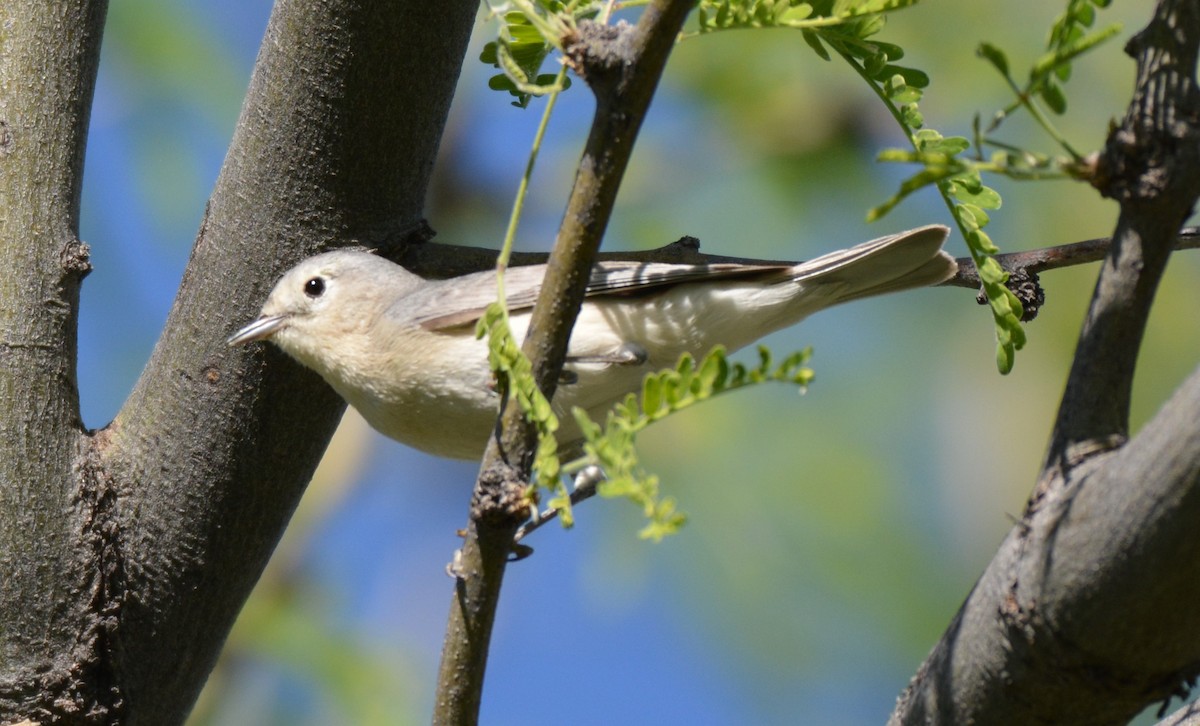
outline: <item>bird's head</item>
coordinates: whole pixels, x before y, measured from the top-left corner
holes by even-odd
[[[411,280],[420,280],[399,266],[366,251],[340,250],[314,256],[303,261],[284,274],[270,293],[257,319],[237,331],[226,341],[231,347],[259,340],[268,340],[309,367],[321,370],[323,361],[352,335],[368,328]]]

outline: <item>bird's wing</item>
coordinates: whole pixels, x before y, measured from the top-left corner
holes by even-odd
[[[694,265],[628,261],[604,261],[593,268],[586,292],[587,297],[607,295],[635,295],[681,283],[761,276],[782,276],[793,268],[789,265],[774,263],[752,264],[724,263]],[[479,319],[488,305],[496,300],[495,273],[489,271],[438,282],[428,287],[412,319],[425,330],[444,330],[472,324]],[[506,298],[511,313],[531,308],[536,301],[546,269],[544,264],[508,268],[505,277]]]
[[[639,261],[603,261],[594,266],[586,293],[587,297],[637,295],[684,283],[737,279],[758,279],[767,284],[788,279],[809,284],[818,283],[835,292],[834,303],[945,281],[957,268],[954,259],[940,250],[949,230],[945,226],[932,225],[875,239],[798,264],[724,262],[705,264],[674,264]],[[414,322],[428,330],[444,330],[473,324],[496,297],[495,272],[489,271],[433,283],[420,290],[420,299],[406,300],[406,310]],[[533,307],[545,274],[545,264],[509,268],[505,276],[506,295],[510,313]]]

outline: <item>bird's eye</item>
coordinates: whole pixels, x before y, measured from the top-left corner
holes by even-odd
[[[320,297],[325,292],[325,281],[319,277],[313,277],[306,281],[304,285],[304,290],[305,294],[312,298]]]

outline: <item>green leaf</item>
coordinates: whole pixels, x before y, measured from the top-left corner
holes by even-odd
[[[812,379],[812,373],[805,365],[811,352],[807,350],[791,354],[776,368],[772,369],[770,352],[762,346],[759,350],[759,367],[749,376],[741,364],[730,366],[723,348],[717,347],[698,363],[690,354],[683,355],[675,367],[648,374],[643,381],[641,400],[631,394],[607,414],[603,427],[596,425],[581,408],[572,411],[584,438],[584,458],[567,466],[569,471],[576,471],[588,465],[596,465],[604,470],[607,479],[597,486],[601,496],[626,498],[641,508],[648,520],[641,536],[656,540],[677,530],[684,522],[684,516],[678,512],[673,498],[659,496],[659,478],[641,469],[635,447],[636,435],[650,423],[719,394],[759,382],[780,381],[806,386]]]
[[[1008,280],[1008,275],[994,258],[988,257],[983,260],[978,269],[981,281],[988,284],[1001,286]]]
[[[732,10],[729,3],[722,3],[718,8],[715,20],[715,25],[722,28],[730,26],[730,17]]]
[[[822,44],[818,35],[810,30],[804,30],[802,33],[802,38],[819,57],[826,61],[830,61],[831,57],[829,53]]]
[[[888,65],[883,70],[883,72],[890,75],[897,74],[903,77],[904,83],[910,86],[922,89],[928,87],[930,80],[928,74],[918,69],[895,65]]]
[[[916,135],[919,150],[930,154],[937,153],[952,156],[959,154],[970,147],[970,141],[964,137],[959,136],[943,137],[935,132],[929,133],[929,130],[924,130]]]
[[[981,208],[990,209],[1000,209],[1002,202],[999,193],[989,187],[982,185],[978,178],[961,178],[957,177],[952,180],[953,184],[953,194],[955,198],[964,203],[969,203]]]
[[[899,105],[912,104],[920,100],[922,94],[921,89],[906,85],[902,76],[896,73],[885,85],[885,93],[890,100]]]
[[[885,73],[888,59],[883,53],[871,53],[864,58],[864,69],[867,76],[880,81],[886,81],[889,74]],[[903,85],[903,78],[900,78],[900,84]]]
[[[923,126],[923,115],[920,113],[916,104],[910,104],[901,109],[902,122],[909,127],[916,129]]]
[[[1060,85],[1048,79],[1038,89],[1039,95],[1046,104],[1049,109],[1055,113],[1060,115],[1066,112],[1066,98]]]
[[[779,24],[785,24],[794,23],[805,20],[812,16],[814,12],[813,6],[808,3],[799,3],[786,9],[782,14],[777,15]],[[784,7],[787,3],[781,3]]]
[[[1086,3],[1082,3],[1078,5],[1074,14],[1074,19],[1082,25],[1090,27],[1093,23],[1095,18],[1095,12],[1092,5]]]
[[[588,415],[586,411],[578,407],[573,407],[572,414],[585,439],[589,439],[597,438],[601,433],[601,428]]]
[[[1053,44],[1051,52],[1043,55],[1035,63],[1030,73],[1031,80],[1047,75],[1053,69],[1068,63],[1075,58],[1118,34],[1122,26],[1118,23],[1114,23],[1098,31],[1085,35],[1079,30],[1061,39],[1059,43]]]
[[[953,169],[944,167],[940,168],[931,168],[927,167],[913,175],[901,183],[899,191],[883,203],[870,210],[867,216],[868,221],[873,221],[883,216],[897,205],[907,196],[924,187],[936,184],[954,173]]]
[[[986,212],[981,208],[973,204],[967,203],[959,203],[954,206],[956,215],[960,222],[966,227],[973,229],[977,229],[985,226],[989,223],[990,219]]]
[[[989,43],[984,42],[979,45],[976,52],[978,56],[986,60],[1002,74],[1007,78],[1009,75],[1009,63],[1006,54],[998,47]]]
[[[484,46],[480,54],[479,59],[483,63],[491,65],[498,65],[497,41],[491,41]]]
[[[652,376],[647,376],[643,383],[643,387],[642,404],[645,410],[651,415],[657,413],[661,408],[663,403],[662,392],[662,382],[658,377]]]
[[[897,45],[876,40],[871,43],[878,48],[878,50],[886,56],[889,61],[898,61],[904,57],[904,52],[903,48]],[[910,81],[911,85],[919,85]]]
[[[996,351],[996,361],[998,370],[1001,374],[1006,375],[1010,373],[1013,367],[1015,356],[1014,347],[1009,343],[998,343]]]
[[[708,395],[712,392],[717,385],[724,382],[724,377],[728,370],[726,359],[722,356],[707,356],[702,363],[697,375],[697,380],[701,391]]]

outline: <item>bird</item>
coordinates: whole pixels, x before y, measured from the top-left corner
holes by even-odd
[[[282,275],[264,303],[259,316],[226,339],[230,347],[267,340],[303,365],[315,371],[376,430],[397,441],[439,457],[479,459],[494,428],[500,400],[487,355],[487,341],[477,339],[474,325],[497,295],[495,269],[441,280],[427,279],[365,249],[340,249],[308,257]],[[730,353],[835,304],[940,283],[955,275],[958,263],[941,248],[950,230],[943,225],[930,225],[878,238],[798,264],[772,262],[685,264],[605,260],[594,265],[580,313],[571,334],[563,376],[551,402],[562,424],[557,436],[563,444],[577,443],[581,434],[570,411],[580,406],[596,421],[631,392],[639,392],[645,374],[675,365],[685,352],[699,358],[720,344]],[[508,268],[504,277],[511,329],[516,340],[523,340],[546,269],[544,264]]]

